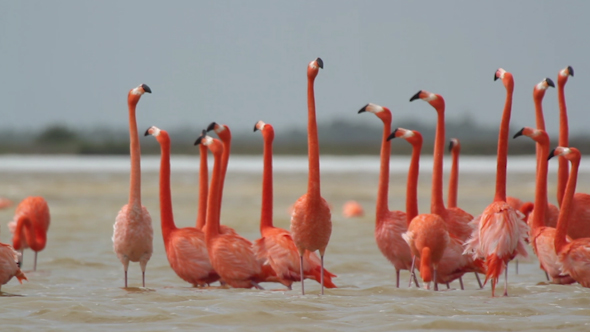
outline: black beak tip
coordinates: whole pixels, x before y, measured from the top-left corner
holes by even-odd
[[[369,104],[367,104],[361,108],[358,112],[357,114],[359,114],[367,111],[366,110],[366,109]]]
[[[523,135],[523,132],[525,128],[524,127],[514,135],[513,138],[514,139],[518,137]]]
[[[145,84],[143,84],[141,85],[145,92],[150,93],[152,93],[151,89]]]
[[[420,91],[419,91],[414,95],[411,97],[410,102],[415,101],[413,100],[419,99],[419,96],[422,91],[421,89]]]
[[[148,136],[149,134],[149,129],[152,127],[149,128],[145,131],[144,136]]]
[[[449,143],[448,149],[450,153],[452,150],[454,145],[452,139]]]
[[[551,79],[547,77],[546,80],[546,81],[548,85],[549,86],[555,88],[555,84],[554,83]]]
[[[318,67],[323,69],[324,67],[323,61],[322,59],[318,57],[316,60]]]
[[[198,137],[194,143],[195,146],[200,144],[202,139],[202,136],[199,137],[199,139]]]
[[[256,132],[258,129],[256,125],[257,125],[257,123],[254,125],[253,132]]]
[[[208,132],[212,130],[214,130],[216,123],[217,122],[214,122],[210,123],[206,130]]]
[[[398,132],[398,128],[397,128],[388,136],[387,141],[391,141],[389,140],[396,138],[396,135],[395,137],[397,130]]]
[[[554,150],[550,150],[552,151],[550,152],[548,157],[547,160],[550,160],[553,156],[554,158],[555,153],[555,149],[552,149]]]
[[[494,74],[494,81],[496,81],[499,77],[497,75],[497,70]]]
[[[569,75],[573,76],[572,77],[574,76],[574,72],[573,67],[569,66],[568,67]]]

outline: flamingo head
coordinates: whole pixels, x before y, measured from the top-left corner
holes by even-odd
[[[404,139],[413,145],[417,145],[421,146],[423,141],[423,139],[422,135],[419,131],[406,129],[404,128],[396,128],[388,137],[387,139],[388,141],[395,138],[402,138]]]
[[[449,152],[453,153],[454,152],[459,153],[461,148],[460,141],[456,138],[451,138],[449,142]]]
[[[161,143],[165,142],[169,142],[169,138],[168,133],[164,130],[162,130],[155,126],[151,126],[145,131],[144,136],[152,135],[153,136],[157,139],[157,141]]]
[[[262,134],[266,139],[270,139],[272,141],[274,138],[274,129],[271,124],[266,124],[266,123],[262,121],[257,121],[254,127],[254,133],[258,130],[260,130]]]
[[[568,67],[561,70],[560,71],[558,75],[558,85],[562,86],[566,84],[569,77],[570,76],[574,77],[574,71],[572,67],[570,66],[568,66]]]
[[[385,107],[371,103],[368,103],[368,104],[361,108],[358,112],[358,114],[366,112],[369,112],[374,114],[379,118],[385,123],[391,123],[391,119],[392,119],[391,113],[389,109]]]
[[[318,73],[320,68],[324,69],[323,68],[323,60],[319,57],[309,63],[307,69],[307,74],[308,78],[314,80]]]
[[[147,92],[147,93],[151,93],[151,89],[145,84],[140,84],[139,86],[135,88],[130,90],[128,96],[128,101],[131,102],[137,103],[142,95]]]
[[[195,142],[194,145],[198,145],[200,144],[205,146],[217,157],[221,155],[223,151],[223,145],[220,140],[212,138],[211,136],[205,135],[202,134]]]
[[[554,89],[555,85],[554,83],[550,78],[546,77],[542,81],[535,85],[533,92],[533,97],[536,99],[541,99],[545,96],[545,92],[549,87],[553,87]]]
[[[513,138],[516,138],[520,136],[526,136],[531,138],[536,142],[549,145],[549,137],[547,133],[543,130],[529,127],[523,127],[522,129],[513,136]]]
[[[415,94],[411,97],[410,102],[415,101],[413,100],[421,99],[427,102],[438,111],[444,111],[445,102],[443,97],[441,95],[437,94],[431,93],[425,90],[420,90]]]
[[[558,146],[549,153],[548,159],[550,159],[555,156],[559,156],[564,158],[568,160],[573,163],[575,162],[579,163],[579,162],[581,158],[581,154],[579,150],[575,148],[571,147],[564,147]]]
[[[501,79],[506,89],[512,91],[514,87],[514,82],[513,77],[511,73],[506,71],[502,68],[500,68],[496,70],[494,77],[494,81],[498,79]]]
[[[218,136],[221,141],[225,143],[231,141],[231,131],[230,131],[228,126],[216,123],[217,122],[211,122],[207,128],[207,132],[211,131],[213,130]]]

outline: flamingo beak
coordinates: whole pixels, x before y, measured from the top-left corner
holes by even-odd
[[[499,77],[497,74],[497,70],[494,74],[494,81],[496,81]]]
[[[551,87],[555,88],[555,84],[554,83],[550,78],[546,78],[547,85]]]
[[[151,89],[146,84],[142,84],[141,86],[145,92],[150,93],[152,93]]]
[[[572,78],[574,75],[574,71],[572,67],[570,66],[568,66],[568,71],[570,76],[571,74]]]
[[[145,131],[144,136],[146,136],[151,135],[149,133],[149,129],[151,129],[151,127],[149,128]]]
[[[553,157],[555,156],[555,150],[557,149],[553,149],[549,154],[548,158],[546,159],[549,160]]]
[[[514,139],[518,137],[523,135],[523,132],[525,128],[523,127],[522,129],[513,136],[513,140]]]
[[[318,67],[323,69],[323,61],[322,59],[318,57],[316,60]]]
[[[366,112],[366,108],[370,105],[368,104],[367,104],[359,110],[357,114],[359,114],[365,112]]]
[[[210,123],[206,130],[208,132],[215,129],[216,124],[217,126],[216,122],[211,122],[213,123]]]
[[[420,99],[420,95],[422,91],[421,89],[420,91],[419,91],[414,95],[411,97],[410,102],[411,102],[417,99]]]
[[[387,141],[391,141],[389,140],[396,138],[396,133],[398,130],[398,128],[397,128],[387,137]]]
[[[258,130],[257,126],[257,122],[254,126],[253,132],[256,132]]]

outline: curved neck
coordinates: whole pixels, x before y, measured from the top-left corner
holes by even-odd
[[[444,106],[436,108],[438,116],[436,129],[436,133],[434,145],[433,168],[433,172],[431,194],[431,213],[439,215],[446,220],[446,210],[444,206],[443,195],[443,160],[445,140],[445,121]]]
[[[266,137],[266,135],[263,135],[264,140],[263,159],[263,168],[262,191],[261,217],[260,222],[260,230],[273,227],[273,190],[272,157],[272,139]]]
[[[176,227],[174,222],[172,206],[170,182],[170,140],[163,137],[157,137],[161,147],[160,180],[159,178],[160,194],[160,209],[162,233],[165,244],[167,244],[170,238],[170,233],[177,228]],[[164,134],[161,133],[160,136]]]
[[[572,166],[566,186],[565,192],[563,198],[562,205],[560,209],[555,237],[554,241],[555,249],[556,253],[559,254],[567,243],[566,238],[568,226],[568,222],[570,217],[570,212],[576,185],[577,181],[578,170],[579,164],[579,160],[577,161],[572,161]]]
[[[447,208],[457,207],[458,185],[458,179],[459,157],[459,153],[458,149],[452,149],[452,164],[449,182],[449,186],[448,199]]]
[[[549,140],[544,140],[541,142],[537,142],[537,167],[536,184],[534,208],[535,211],[532,223],[532,229],[534,230],[539,228],[545,226],[545,216],[547,209],[547,181],[548,163],[547,156],[549,153]]]
[[[389,212],[388,201],[389,179],[391,144],[387,139],[391,131],[391,119],[387,120],[383,120],[383,131],[380,155],[380,169],[378,189],[376,205],[376,221],[379,226],[384,220],[384,215]]]
[[[221,195],[220,186],[222,171],[221,158],[221,154],[214,153],[214,163],[207,204],[206,231],[205,231],[207,242],[219,234],[219,212],[221,204]]]
[[[419,170],[419,165],[422,143],[421,142],[417,143],[413,143],[412,146],[413,146],[411,159],[410,166],[408,174],[407,182],[406,195],[406,211],[407,225],[409,226],[411,221],[414,217],[418,215],[418,208],[417,193]]]
[[[507,157],[508,143],[509,125],[511,113],[513,89],[508,89],[507,92],[504,109],[500,126],[498,139],[497,158],[496,187],[494,201],[506,201],[506,177]]]
[[[201,144],[199,146],[200,157],[199,176],[199,195],[197,216],[196,225],[196,229],[201,229],[204,227],[206,220],[207,198],[208,194],[208,180],[207,147]]]
[[[128,204],[137,208],[141,208],[141,186],[140,153],[140,145],[138,135],[136,119],[136,108],[137,100],[128,100],[129,116],[129,123],[130,145],[130,158],[131,162],[130,185],[129,200]]]
[[[533,91],[533,96],[535,107],[536,123],[537,129],[541,129],[541,130],[545,131],[545,124],[542,105],[543,97],[543,96],[534,92]]]
[[[559,137],[558,146],[569,147],[569,134],[567,110],[564,91],[565,85],[558,82],[558,91],[559,113],[560,124],[559,129]],[[560,207],[561,206],[569,171],[569,166],[568,161],[564,158],[559,158],[557,184],[557,201]]]
[[[307,99],[308,103],[308,151],[309,169],[307,194],[309,198],[308,202],[318,202],[321,195],[320,190],[320,183],[319,146],[317,126],[315,105],[314,88],[314,79],[309,77],[308,78]]]
[[[221,200],[223,196],[224,184],[226,176],[227,169],[228,167],[231,148],[231,135],[230,137],[222,141],[223,145],[223,152],[221,156],[221,166],[219,184],[219,199]],[[221,213],[221,203],[218,207],[218,212],[217,212],[220,217]]]
[[[32,224],[30,219],[26,215],[22,215],[18,217],[15,232],[13,238],[13,244],[16,250],[22,248],[22,240],[21,236],[24,232],[28,245],[34,251],[38,251],[42,250],[45,246],[46,242],[46,233],[40,230],[36,231]]]

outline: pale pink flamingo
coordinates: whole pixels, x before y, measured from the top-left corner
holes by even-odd
[[[556,155],[565,158],[571,162],[571,168],[563,198],[556,232],[554,242],[555,249],[561,264],[561,269],[564,274],[568,274],[584,287],[590,287],[590,238],[581,238],[575,239],[568,243],[567,234],[568,224],[574,211],[570,208],[573,200],[576,185],[581,154],[577,148],[557,147],[550,153],[549,158]]]
[[[553,283],[564,284],[569,284],[575,281],[568,275],[563,275],[560,270],[560,264],[557,257],[554,246],[555,228],[546,225],[545,218],[547,206],[547,180],[549,147],[550,143],[548,134],[544,130],[524,127],[518,133],[514,135],[514,139],[522,135],[532,138],[537,144],[537,170],[535,190],[535,202],[534,204],[536,213],[529,221],[530,230],[529,237],[529,242],[537,255],[542,269],[546,272],[548,276]]]
[[[15,226],[12,239],[14,250],[22,250],[25,248],[31,248],[35,253],[33,270],[36,271],[37,259],[37,253],[45,248],[47,240],[47,233],[50,223],[50,214],[48,205],[46,201],[43,197],[35,196],[29,196],[20,202],[16,209],[13,221]]]
[[[517,255],[527,256],[525,241],[529,228],[523,220],[523,215],[506,202],[506,173],[508,138],[508,134],[512,103],[514,82],[512,74],[500,68],[495,73],[494,80],[501,79],[507,91],[506,99],[499,132],[497,159],[496,187],[494,200],[482,213],[473,220],[474,230],[472,236],[465,244],[465,253],[473,253],[473,257],[481,257],[486,259],[487,269],[485,282],[492,278],[492,296],[495,296],[495,288],[500,274],[505,270],[505,286],[504,295],[507,296],[507,263]]]
[[[272,162],[272,145],[274,138],[274,130],[272,126],[259,120],[255,125],[254,131],[260,130],[262,134],[264,143],[263,156],[264,163],[263,168],[262,197],[260,227],[261,238],[255,241],[254,248],[257,258],[266,264],[270,265],[277,275],[279,281],[290,289],[293,281],[301,281],[299,273],[299,255],[290,233],[286,230],[273,226],[273,185]],[[305,278],[315,280],[320,283],[321,277],[321,269],[319,257],[315,254],[306,250],[304,254],[304,274]],[[337,276],[324,269],[324,275],[325,287],[330,288],[338,287],[332,282],[331,278]]]
[[[308,150],[309,170],[307,192],[297,200],[293,206],[291,218],[291,233],[300,256],[300,271],[302,290],[302,294],[305,294],[303,278],[304,278],[304,268],[303,257],[306,249],[312,252],[319,250],[321,262],[321,294],[324,295],[324,254],[330,238],[332,227],[330,207],[324,198],[321,197],[320,186],[319,146],[315,107],[314,82],[320,68],[323,68],[323,61],[318,58],[310,62],[307,68],[307,78],[308,86],[307,90],[308,112]]]
[[[383,123],[383,130],[381,142],[379,179],[376,205],[375,228],[375,239],[378,247],[383,255],[394,266],[396,275],[396,287],[399,287],[400,270],[411,270],[412,258],[410,248],[401,235],[407,231],[410,220],[418,214],[417,199],[417,188],[419,156],[421,148],[421,139],[413,146],[413,162],[410,166],[410,174],[407,179],[407,190],[413,192],[408,192],[406,199],[408,211],[390,210],[388,206],[389,174],[391,147],[391,143],[388,137],[395,138],[395,135],[390,136],[391,130],[392,115],[389,109],[375,104],[369,103],[358,111],[359,114],[365,112],[374,113]],[[417,150],[417,158],[414,157]]]
[[[1,286],[7,283],[15,276],[22,285],[22,280],[28,280],[24,273],[20,269],[18,262],[18,254],[9,244],[0,243],[0,294],[1,292]]]
[[[557,81],[557,91],[559,107],[559,112],[560,124],[558,145],[566,147],[569,146],[569,132],[567,110],[565,98],[565,86],[568,80],[569,76],[574,76],[574,72],[573,67],[569,66],[559,71]],[[568,171],[568,161],[564,158],[559,158],[557,184],[557,201],[560,207],[565,190],[565,186],[568,178],[569,169]]]
[[[117,216],[113,228],[114,232],[112,237],[114,250],[123,265],[124,269],[125,287],[127,287],[127,274],[129,262],[139,262],[142,272],[142,284],[145,288],[145,272],[147,263],[151,257],[153,249],[153,233],[151,217],[147,210],[141,203],[141,191],[140,146],[137,128],[136,117],[136,106],[140,98],[145,92],[151,93],[151,89],[146,84],[141,85],[129,91],[128,96],[131,168],[129,200],[127,204],[122,207]]]
[[[167,132],[156,127],[152,126],[145,132],[145,136],[150,135],[154,136],[160,145],[161,149],[161,155],[159,189],[161,224],[163,239],[167,258],[171,267],[179,277],[194,286],[204,286],[219,280],[219,275],[215,272],[209,259],[203,231],[195,227],[177,228],[174,221],[171,196],[170,179],[170,139]]]

